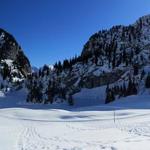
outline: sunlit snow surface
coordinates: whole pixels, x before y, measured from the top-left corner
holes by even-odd
[[[150,96],[146,95],[137,96],[133,96],[126,98],[118,100],[114,103],[107,105],[100,105],[89,107],[72,108],[65,106],[67,105],[61,106],[65,109],[48,109],[50,105],[28,105],[23,102],[23,97],[25,96],[23,91],[18,91],[20,92],[8,94],[6,97],[1,92],[0,95],[0,150],[102,150],[149,150],[150,148]],[[115,120],[113,119],[115,114]]]

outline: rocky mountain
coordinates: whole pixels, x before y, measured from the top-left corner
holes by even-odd
[[[0,29],[0,80],[1,88],[8,87],[16,86],[17,85],[25,79],[30,72],[31,74],[31,68],[30,63],[28,59],[25,55],[19,44],[17,42],[13,36],[4,30],[2,29]]]
[[[69,60],[64,60],[64,63],[59,62],[54,65],[54,69],[51,69],[47,66],[45,66],[37,73],[32,74],[29,78],[28,84],[29,90],[28,101],[35,102],[49,103],[53,103],[61,99],[61,101],[68,100],[69,104],[73,105],[73,100],[72,96],[84,88],[91,88],[103,86],[107,90],[104,99],[106,99],[106,103],[116,99],[121,96],[125,96],[139,93],[145,89],[145,80],[146,80],[150,70],[150,19],[150,15],[139,18],[134,24],[127,26],[118,25],[120,26],[115,26],[108,30],[103,30],[98,32],[91,36],[85,45],[80,56],[77,56]]]

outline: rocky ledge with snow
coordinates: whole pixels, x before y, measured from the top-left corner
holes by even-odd
[[[22,83],[29,73],[31,73],[31,68],[30,63],[28,59],[25,55],[22,49],[13,36],[4,30],[2,29],[0,29],[0,87],[2,90],[5,89],[11,89],[14,87],[22,86]]]

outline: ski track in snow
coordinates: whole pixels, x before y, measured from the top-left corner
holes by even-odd
[[[112,147],[101,145],[103,144],[99,144],[99,141],[94,141],[88,142],[77,139],[70,140],[64,137],[52,136],[54,137],[46,137],[37,132],[35,125],[32,125],[28,123],[26,123],[26,124],[23,128],[17,142],[17,150],[80,150],[85,149],[87,148],[92,150],[93,149],[101,149],[114,150],[116,149]],[[72,130],[72,133],[75,132],[76,129],[67,124],[66,123],[66,128],[68,128]],[[85,129],[79,128],[78,127],[78,131],[80,131],[80,133],[86,131],[86,130],[89,131],[89,129],[83,130]],[[63,145],[69,144],[70,145],[69,148],[64,148],[66,147],[60,145]],[[79,147],[80,146],[71,147],[71,145],[82,145],[83,148]],[[57,144],[60,143],[62,144]],[[97,130],[96,128],[95,130]]]
[[[34,150],[39,149],[44,150],[48,150],[50,149],[49,145],[47,145],[46,141],[48,140],[44,139],[44,141],[36,131],[34,127],[32,126],[30,127],[25,127],[21,133],[18,141],[18,150]]]

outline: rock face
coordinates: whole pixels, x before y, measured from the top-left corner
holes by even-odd
[[[49,69],[44,69],[38,74],[34,75],[31,79],[30,83],[35,83],[32,81],[36,81],[36,86],[45,88],[40,88],[41,95],[45,95],[41,99],[45,100],[46,98],[45,93],[51,93],[47,91],[53,91],[52,97],[58,96],[59,97],[65,97],[68,93],[73,94],[77,92],[82,88],[93,88],[99,86],[103,86],[109,84],[118,84],[118,86],[132,79],[134,83],[138,84],[142,83],[138,78],[143,78],[141,74],[146,66],[150,66],[150,15],[148,15],[138,19],[135,23],[128,26],[115,26],[108,30],[103,30],[98,32],[91,36],[85,45],[82,51],[81,56],[75,58],[71,60],[65,60],[63,64],[59,63],[55,65],[53,70]],[[35,97],[34,102],[37,101]]]
[[[0,61],[3,60],[12,60],[19,70],[19,72],[20,70],[25,78],[29,72],[30,74],[31,72],[31,68],[30,63],[28,59],[23,52],[21,48],[13,36],[7,32],[2,29],[0,29]]]
[[[31,68],[30,63],[28,59],[25,55],[21,48],[13,36],[7,32],[2,29],[0,29],[0,90],[4,91],[2,92],[6,92],[9,90],[16,90],[21,88],[24,86],[24,82],[28,75],[29,74],[31,73]]]
[[[101,55],[107,56],[108,54],[106,53],[110,51],[108,50],[116,49],[114,53],[119,54],[124,51],[132,51],[136,53],[138,53],[147,47],[150,43],[150,15],[149,15],[139,18],[134,24],[127,26],[115,26],[113,27],[109,30],[103,30],[98,32],[91,36],[89,40],[85,45],[82,52],[82,56],[84,56],[90,53],[93,53],[93,55],[95,51],[98,51],[100,54]]]

